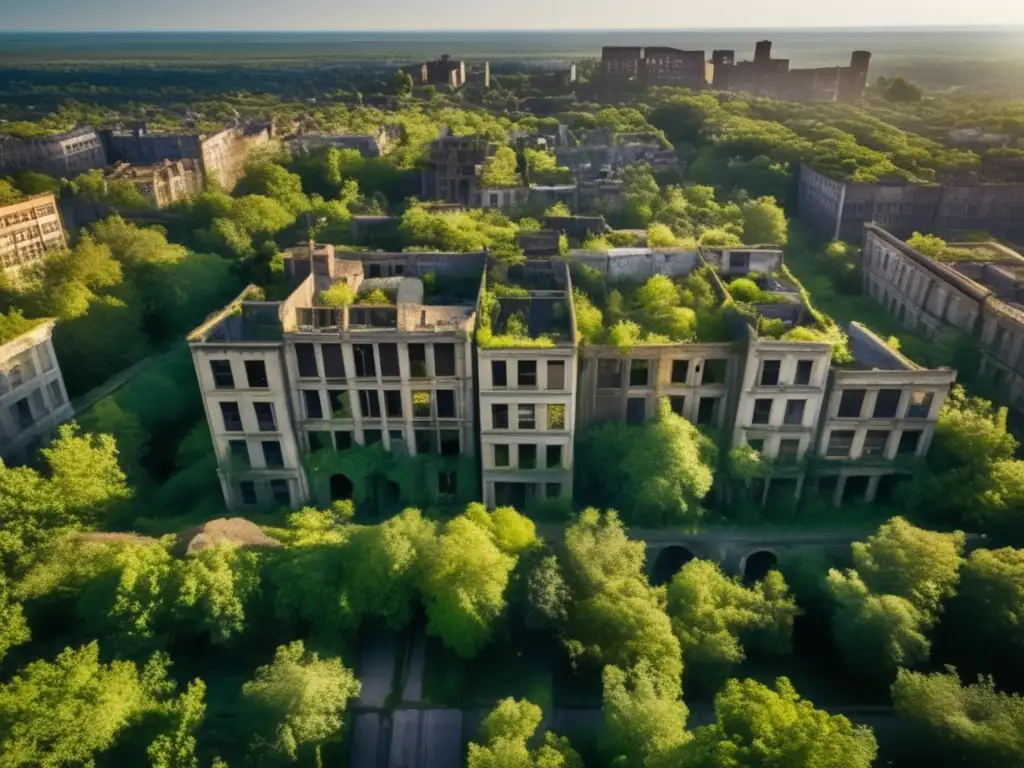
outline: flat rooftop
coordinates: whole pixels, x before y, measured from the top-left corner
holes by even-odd
[[[493,261],[489,266],[485,289],[482,295],[480,325],[477,336],[478,343],[484,347],[514,347],[575,345],[575,319],[568,268],[561,260],[537,259],[515,266]]]

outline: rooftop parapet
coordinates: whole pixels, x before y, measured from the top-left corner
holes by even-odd
[[[529,260],[518,266],[510,266],[504,263],[492,261],[481,294],[479,309],[480,322],[477,331],[477,343],[483,347],[547,347],[576,345],[576,323],[571,281],[567,265],[563,261],[547,260]]]

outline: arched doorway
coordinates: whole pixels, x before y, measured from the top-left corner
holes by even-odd
[[[651,577],[651,583],[656,587],[669,582],[684,565],[695,558],[694,553],[686,547],[679,545],[671,545],[663,548],[658,555],[653,567]]]
[[[341,500],[349,500],[353,498],[353,485],[350,479],[342,473],[336,473],[330,477],[329,481],[330,499],[332,503]]]
[[[769,571],[778,567],[778,557],[774,552],[767,550],[760,550],[748,554],[744,559],[741,569],[744,584],[750,585],[763,580]]]

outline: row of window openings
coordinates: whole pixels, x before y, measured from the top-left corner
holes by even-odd
[[[399,350],[397,344],[391,343],[376,344],[356,344],[352,346],[356,378],[373,378],[377,376],[377,360],[379,359],[381,377],[400,378]],[[323,377],[329,379],[346,379],[346,372],[340,344],[320,344],[320,350],[324,368]],[[433,347],[433,359],[434,377],[452,377],[456,375],[455,344],[435,343]],[[314,346],[310,343],[295,344],[296,361],[300,378],[322,378]],[[407,344],[409,378],[428,378],[427,349],[426,344]],[[373,350],[376,345],[376,357]]]
[[[22,431],[28,429],[40,418],[49,412],[41,387],[33,391],[30,396],[22,398],[9,406],[9,413],[17,431]],[[48,385],[52,402],[55,409],[64,403],[60,382],[55,380]]]
[[[806,399],[787,399],[785,406],[785,411],[783,421],[785,425],[801,426],[803,422],[806,404]],[[752,418],[752,424],[765,425],[770,423],[771,413],[774,400],[770,398],[755,399]]]
[[[35,364],[30,352],[27,352],[18,363],[11,365],[6,371],[0,371],[0,394],[3,394],[20,386],[36,377],[37,373]],[[43,372],[48,372],[55,366],[47,344],[41,344],[37,348]]]
[[[877,419],[888,419],[897,417],[902,390],[890,389],[882,389],[877,392],[872,418]],[[837,414],[837,418],[860,418],[862,413],[867,390],[853,389],[842,390]],[[905,412],[905,418],[927,418],[930,413],[935,393],[916,391],[911,393]]]
[[[825,457],[832,458],[848,458],[851,452],[855,434],[855,430],[833,430],[830,434]],[[892,431],[886,430],[867,430],[861,452],[861,457],[883,457]],[[901,434],[896,453],[900,456],[912,456],[916,455],[922,434],[922,430],[904,430]]]
[[[494,502],[496,506],[512,506],[518,509],[527,508],[537,497],[542,490],[545,498],[559,498],[562,494],[562,483],[552,482],[540,484],[536,483],[512,482],[494,482]]]
[[[438,419],[457,418],[456,397],[455,390],[412,391],[412,418],[431,418],[434,412]],[[388,418],[403,418],[402,390],[362,390],[355,390],[361,418],[381,418],[382,414],[380,394],[383,394],[384,412]],[[354,418],[347,390],[327,390],[330,418]],[[320,390],[302,390],[306,419],[325,419]]]
[[[622,387],[624,365],[622,360],[614,359],[598,359],[598,389],[618,389]],[[725,384],[728,361],[724,359],[708,359],[703,362],[703,368],[699,362],[695,368],[700,377],[699,385]],[[652,371],[656,362],[648,359],[633,359],[629,361],[628,384],[630,388],[651,386]],[[690,360],[686,359],[671,360],[670,384],[686,384],[688,380]]]
[[[276,504],[283,506],[291,506],[291,495],[288,480],[280,479],[275,479],[268,482],[270,495]],[[254,505],[258,503],[255,481],[243,481],[238,484],[239,497],[244,505]]]
[[[434,454],[445,456],[455,456],[461,453],[460,434],[458,430],[418,430],[413,430],[415,447],[417,455]],[[308,433],[310,451],[329,449],[340,451],[346,450],[356,444],[352,431],[313,431]],[[363,429],[363,445],[367,446],[383,442],[383,431],[376,429]],[[397,442],[405,442],[405,432],[399,428],[388,432],[393,453]]]
[[[517,449],[518,460],[516,465],[517,469],[563,469],[563,445],[545,445],[545,467],[538,467],[538,446],[534,444],[518,444]],[[494,444],[493,449],[493,463],[495,468],[507,468],[512,466],[511,457],[511,444]]]
[[[260,443],[266,468],[284,468],[283,454],[280,442],[275,440],[265,440]],[[233,464],[242,468],[250,468],[252,464],[247,440],[229,440],[229,449]]]
[[[761,367],[760,386],[776,386],[780,385],[781,360],[764,360]],[[798,360],[792,384],[796,386],[806,386],[810,384],[813,370],[814,360]]]
[[[517,428],[521,430],[533,430],[537,428],[537,406],[533,404],[520,404],[515,406]],[[562,404],[551,404],[546,407],[546,422],[548,430],[564,430],[566,426],[566,406]],[[492,429],[497,430],[510,429],[510,404],[492,404]]]
[[[517,375],[516,384],[517,388],[536,389],[538,385],[538,361],[518,360],[516,368]],[[565,361],[546,361],[547,371],[546,390],[565,390]],[[508,380],[507,360],[491,360],[491,383],[493,388],[505,388],[509,387]]]

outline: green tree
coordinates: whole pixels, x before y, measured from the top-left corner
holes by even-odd
[[[725,678],[733,666],[745,659],[744,646],[749,639],[775,652],[789,651],[794,618],[799,612],[789,594],[782,574],[772,570],[764,581],[747,588],[724,574],[716,563],[704,560],[693,560],[685,565],[670,582],[667,592],[667,609],[682,650],[686,674],[710,686]]]
[[[515,151],[509,147],[499,147],[493,155],[487,159],[482,170],[479,184],[481,188],[487,189],[516,186],[519,182],[518,171],[518,161]]]
[[[21,605],[12,599],[6,578],[0,570],[0,662],[2,662],[10,648],[28,642],[30,638],[30,631],[22,611]]]
[[[1024,549],[1002,548],[997,550],[979,549],[974,551],[963,565],[958,591],[943,622],[943,627],[955,635],[956,642],[974,657],[977,648],[985,648],[985,669],[1019,670],[1024,666]]]
[[[538,766],[545,768],[582,768],[582,760],[565,739],[561,739],[550,733],[545,734],[545,743],[532,751],[527,743],[533,736],[542,719],[542,709],[528,701],[506,698],[498,703],[494,710],[483,721],[480,734],[483,744],[469,743],[468,768],[534,768]]]
[[[216,545],[186,556],[175,568],[175,595],[174,612],[178,623],[197,633],[207,633],[214,644],[227,643],[246,631],[246,613],[260,592],[261,572],[259,555],[252,551],[229,545]]]
[[[394,93],[401,98],[407,97],[412,94],[414,85],[412,76],[407,72],[403,70],[397,70],[394,80]]]
[[[505,608],[504,593],[516,558],[502,552],[488,530],[463,515],[446,523],[442,534],[427,556],[425,577],[422,588],[428,620],[428,632],[441,638],[445,645],[464,658],[473,658],[490,638],[493,626]]]
[[[0,767],[35,766],[54,768],[64,765],[91,764],[95,755],[113,744],[115,739],[150,703],[150,697],[134,664],[124,661],[115,661],[107,665],[99,663],[99,646],[94,642],[79,649],[66,649],[52,662],[42,660],[31,663],[0,688]]]
[[[627,670],[610,665],[603,668],[603,712],[605,725],[602,735],[603,747],[614,765],[624,768],[670,768],[678,765],[682,750],[692,737],[686,729],[688,710],[682,699],[678,684],[673,688],[644,661]]]
[[[205,700],[206,687],[202,680],[196,679],[188,685],[187,690],[178,697],[162,707],[162,714],[166,724],[149,746],[147,752],[151,768],[199,768],[199,763],[196,753],[196,733],[204,721],[206,709]]]
[[[784,212],[773,197],[764,197],[753,200],[749,200],[741,204],[743,223],[742,242],[748,244],[766,244],[785,245],[788,241],[788,225]]]
[[[11,181],[5,178],[0,178],[0,205],[9,205],[20,201],[23,197],[22,193],[13,185]]]
[[[903,517],[894,517],[864,542],[854,542],[851,546],[855,569],[871,592],[899,595],[930,615],[937,612],[943,600],[954,594],[959,575],[965,539],[963,532],[941,533],[924,530],[911,525]]]
[[[1021,764],[1024,759],[1024,698],[996,690],[991,678],[982,677],[973,685],[962,685],[954,670],[950,669],[945,673],[923,674],[901,669],[892,688],[893,702],[900,713],[912,719],[923,728],[926,738],[922,740],[919,753],[931,765],[966,765],[999,767]]]
[[[306,650],[302,641],[298,640],[278,648],[273,662],[256,670],[254,678],[242,686],[242,697],[254,735],[253,750],[261,764],[296,761],[301,753],[311,749],[319,765],[321,744],[340,733],[348,701],[360,694],[361,686],[351,671],[342,665],[340,659],[322,659],[315,653]]]
[[[248,166],[235,188],[234,193],[236,197],[243,198],[248,195],[261,196],[275,201],[295,216],[310,209],[310,200],[304,193],[300,176],[273,162],[259,162]]]
[[[877,744],[870,728],[852,725],[846,717],[829,714],[798,695],[787,678],[778,678],[773,689],[753,680],[730,680],[715,698],[716,723],[696,729],[693,742],[687,747],[687,760],[682,764],[713,768],[791,768],[795,766],[846,766],[850,768],[869,768],[877,755]]]
[[[585,498],[631,510],[628,523],[643,525],[665,525],[698,520],[702,515],[700,502],[710,490],[713,481],[714,443],[688,421],[672,412],[667,400],[661,399],[656,419],[642,425],[629,425],[618,422],[606,422],[587,430],[580,438],[578,466],[590,468],[581,479],[581,491]]]

